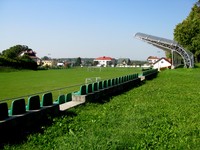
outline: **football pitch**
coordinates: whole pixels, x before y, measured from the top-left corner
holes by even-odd
[[[4,72],[0,72],[0,101],[5,101],[9,103],[13,100],[17,98],[22,97],[26,99],[31,95],[40,95],[40,96],[44,93],[49,91],[52,92],[54,100],[61,94],[65,94],[80,90],[79,89],[80,85],[85,84],[85,80],[88,79],[93,79],[97,78],[102,80],[121,76],[130,74],[139,73],[141,72],[141,68],[90,68],[84,67],[82,68],[77,68],[63,69],[51,70],[29,71],[24,71]]]

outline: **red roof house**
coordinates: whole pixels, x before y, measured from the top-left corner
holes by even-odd
[[[101,66],[105,67],[111,64],[111,62],[112,64],[115,59],[110,57],[103,56],[101,57],[96,58],[93,60],[97,62],[97,66]]]

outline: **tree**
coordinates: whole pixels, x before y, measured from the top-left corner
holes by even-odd
[[[80,66],[82,63],[81,58],[79,56],[76,60],[75,64],[76,66]]]
[[[27,46],[23,45],[16,45],[12,47],[3,51],[1,56],[0,63],[3,66],[8,66],[17,68],[34,69],[34,70],[37,69],[37,63],[30,57],[36,57],[36,53],[31,49]],[[24,55],[20,55],[23,51],[24,53]]]
[[[47,56],[42,57],[44,58],[40,58],[43,60],[47,60],[51,59]]]
[[[196,61],[199,62],[200,62],[200,4],[199,6],[200,2],[199,0],[193,7],[188,17],[176,26],[174,30],[174,39],[179,43],[185,48],[193,53]]]
[[[30,51],[31,49],[27,47],[29,46],[23,45],[16,45],[12,47],[10,47],[10,48],[3,51],[2,54],[4,56],[8,58],[14,59],[18,57],[21,52],[26,51]]]

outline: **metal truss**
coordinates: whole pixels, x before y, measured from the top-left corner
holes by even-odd
[[[152,45],[157,47],[165,51],[171,51],[172,53],[175,52],[179,54],[183,59],[184,63],[184,66],[188,68],[193,68],[194,66],[194,57],[192,53],[186,50],[182,47],[176,42],[175,41],[163,38],[150,35],[149,35],[142,33],[136,33],[135,36],[137,38]]]

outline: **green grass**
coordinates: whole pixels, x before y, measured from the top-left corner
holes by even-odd
[[[199,101],[200,95],[200,69],[178,69],[174,70],[167,70],[160,73],[157,78],[147,82],[141,86],[115,97],[111,98],[109,102],[102,104],[91,103],[75,108],[69,110],[61,117],[55,118],[52,126],[48,127],[44,127],[44,133],[38,133],[29,136],[27,141],[24,141],[24,143],[12,146],[7,145],[4,149],[36,149],[40,150],[49,149],[75,149],[73,150],[82,149],[135,149],[199,149],[200,145],[200,105]]]
[[[131,74],[141,72],[141,68],[106,68],[102,68],[101,72],[98,68],[88,71],[87,68],[73,68],[71,69],[44,70],[38,71],[30,71],[26,70],[24,71],[4,72],[0,72],[0,100],[7,99],[9,99],[8,103],[11,103],[11,101],[15,97],[20,97],[26,95],[32,95],[35,93],[43,92],[46,91],[50,91],[54,89],[65,87],[67,87],[61,90],[52,91],[55,100],[60,94],[65,94],[79,90],[79,89],[80,85],[80,84],[84,84],[86,78],[95,77],[101,77],[101,79],[105,79],[122,76],[123,75]],[[79,86],[73,86],[75,85],[79,85]]]

